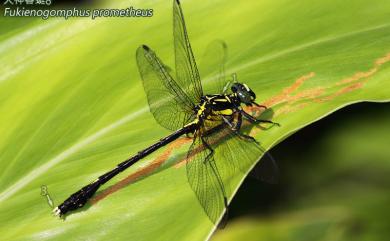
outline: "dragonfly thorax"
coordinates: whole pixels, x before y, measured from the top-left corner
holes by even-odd
[[[201,102],[196,106],[194,110],[197,118],[199,120],[213,119],[218,116],[231,116],[240,104],[241,103],[236,93],[227,95],[223,94],[219,95],[206,95],[201,98]]]

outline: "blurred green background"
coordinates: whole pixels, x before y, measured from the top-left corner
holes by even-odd
[[[226,228],[218,231],[212,240],[216,241],[239,240],[308,240],[344,241],[349,240],[381,241],[387,240],[390,235],[389,205],[390,201],[390,150],[389,146],[390,128],[390,104],[364,103],[358,103],[344,108],[319,121],[308,126],[291,136],[275,147],[271,151],[273,155],[278,161],[281,172],[280,182],[276,185],[262,183],[253,178],[247,177],[233,201],[230,207],[230,218]]]

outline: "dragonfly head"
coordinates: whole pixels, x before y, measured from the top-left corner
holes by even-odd
[[[254,102],[256,98],[256,94],[245,84],[244,84],[236,82],[232,84],[231,89],[234,94],[235,92],[237,96],[241,102],[249,106],[251,106]]]

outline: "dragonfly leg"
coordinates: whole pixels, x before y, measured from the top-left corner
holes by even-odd
[[[257,102],[251,102],[258,107],[266,109],[268,109],[265,105],[261,105],[256,103]]]
[[[235,125],[228,120],[227,118],[223,117],[223,120],[231,127],[230,130],[241,138],[246,140],[249,141],[256,142],[254,143],[259,144],[259,142],[253,137],[240,132],[241,125],[242,121],[242,116],[240,112],[238,112],[237,122]]]
[[[257,119],[253,116],[249,114],[243,110],[240,110],[240,114],[241,112],[244,116],[246,118],[252,123],[257,124],[264,123],[268,123],[279,126],[281,125],[279,123],[268,120]]]
[[[232,130],[235,131],[237,130],[238,132],[241,128],[242,120],[242,114],[240,112],[236,112],[238,113],[237,120],[235,127],[236,128]]]

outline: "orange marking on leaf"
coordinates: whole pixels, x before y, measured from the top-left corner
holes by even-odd
[[[288,101],[288,99],[292,93],[298,89],[305,81],[315,76],[315,74],[314,72],[310,72],[309,74],[299,77],[292,85],[283,89],[281,93],[275,96],[270,99],[263,102],[262,105],[264,105],[268,107],[270,107],[283,102]]]
[[[353,91],[362,87],[365,82],[366,81],[360,81],[362,82],[353,83],[341,89],[340,89],[336,92],[331,95],[321,98],[316,100],[316,102],[320,102],[329,101],[343,94]]]
[[[300,100],[305,99],[312,99],[319,96],[324,92],[324,88],[322,87],[316,87],[318,88],[308,89],[301,92],[300,92],[293,96],[289,96],[287,99],[288,104],[291,104]]]
[[[351,77],[341,80],[341,81],[336,83],[336,85],[341,85],[357,81],[363,78],[367,78],[371,76],[375,73],[376,73],[378,69],[379,68],[375,67],[366,72],[358,72]]]
[[[390,61],[390,53],[387,53],[387,55],[383,57],[378,59],[377,61],[376,59],[375,65],[379,67],[381,65]]]
[[[309,105],[309,103],[305,102],[306,103],[301,103],[296,105],[290,106],[292,105],[286,105],[280,108],[275,112],[275,116],[279,116],[279,115],[288,113],[293,112],[294,112],[303,108]]]
[[[378,71],[380,66],[390,61],[390,53],[387,53],[386,55],[378,59],[374,62],[374,66],[369,70],[365,72],[358,72],[351,77],[344,79],[337,83],[336,84],[336,85],[340,85],[348,83],[357,81],[361,79],[370,77]]]
[[[358,72],[351,76],[341,80],[334,85],[336,86],[346,86],[344,87],[329,95],[321,98],[315,98],[320,96],[325,88],[322,88],[322,90],[310,96],[303,94],[305,91],[299,93],[287,100],[287,105],[280,110],[277,110],[275,114],[276,115],[287,113],[292,111],[301,109],[303,106],[299,106],[296,108],[288,105],[294,102],[295,96],[297,100],[301,95],[304,99],[308,97],[314,102],[320,103],[322,102],[329,101],[343,94],[353,91],[362,87],[369,77],[375,74],[379,70],[380,66],[390,61],[390,53],[387,53],[385,56],[380,58],[375,61],[373,67],[367,71],[363,72]]]
[[[307,80],[315,76],[315,74],[314,72],[310,72],[310,73],[299,78],[294,82],[294,84],[289,87],[287,87],[283,90],[283,94],[288,95],[295,91],[296,90]]]

